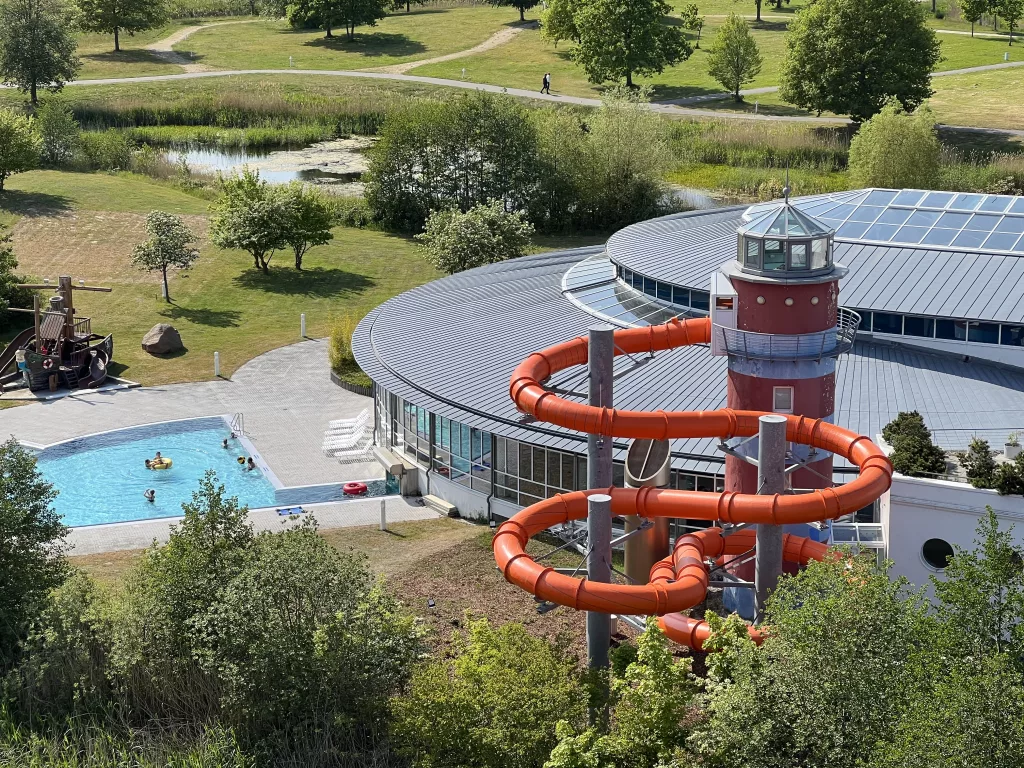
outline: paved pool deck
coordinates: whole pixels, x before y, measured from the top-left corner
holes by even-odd
[[[373,407],[372,399],[343,390],[330,381],[327,340],[308,340],[271,351],[241,366],[230,379],[109,391],[84,391],[58,400],[34,403],[0,411],[0,440],[12,436],[30,445],[43,446],[93,433],[156,422],[207,416],[242,414],[247,437],[285,487],[383,478],[383,469],[374,461],[346,464],[322,454],[321,447],[329,420],[355,417],[362,411]],[[77,529],[70,537],[76,554],[146,547],[155,539],[164,540],[174,519],[125,523]],[[379,499],[315,506],[315,515],[323,528],[372,524],[379,521]],[[405,500],[393,498],[395,520],[437,517],[434,513]],[[277,526],[282,519],[272,511],[252,513],[255,526]]]

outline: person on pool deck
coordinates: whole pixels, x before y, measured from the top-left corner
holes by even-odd
[[[155,489],[147,489],[144,493],[144,497],[148,502],[153,503],[155,502]]]
[[[253,458],[250,455],[247,462],[247,471],[251,471],[257,468]]]

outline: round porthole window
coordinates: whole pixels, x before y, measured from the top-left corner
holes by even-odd
[[[931,567],[937,570],[943,570],[947,565],[949,560],[953,557],[954,553],[953,547],[944,539],[933,538],[926,541],[922,548],[922,555],[926,563]]]

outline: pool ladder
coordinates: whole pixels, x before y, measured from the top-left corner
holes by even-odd
[[[244,414],[240,412],[233,415],[230,425],[231,431],[236,435],[241,436],[245,436]]]

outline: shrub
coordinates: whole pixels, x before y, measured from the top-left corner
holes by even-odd
[[[0,553],[0,640],[0,673],[10,669],[18,657],[20,647],[33,621],[45,604],[49,591],[63,582],[67,574],[65,537],[67,529],[50,505],[57,494],[51,485],[45,481],[36,467],[35,459],[12,438],[0,446]]]
[[[457,637],[456,658],[427,661],[414,672],[408,692],[392,700],[392,738],[418,768],[509,768],[541,768],[556,743],[556,722],[565,721],[577,729],[587,721],[587,694],[573,658],[568,656],[563,647],[530,636],[521,625],[510,623],[496,629],[483,619],[470,622],[468,636]]]
[[[988,441],[974,437],[970,443],[968,451],[959,453],[958,458],[966,473],[968,479],[973,486],[979,488],[992,488],[994,482],[997,465],[992,453]]]
[[[476,205],[464,214],[455,210],[437,211],[430,215],[423,233],[416,236],[425,246],[428,260],[437,268],[450,274],[486,264],[503,261],[525,255],[534,227],[525,221],[521,212],[506,212],[499,200],[492,200],[486,205]]]
[[[4,226],[0,223],[0,329],[4,328],[18,319],[18,315],[7,311],[8,307],[29,308],[33,303],[32,292],[22,286],[24,280],[14,273],[18,266],[18,262],[15,256],[11,239]]]
[[[855,187],[916,188],[933,188],[938,180],[940,149],[932,113],[925,106],[912,113],[905,113],[897,101],[893,99],[888,101],[879,113],[863,124],[851,142],[849,160],[851,179]]]
[[[350,314],[342,317],[332,324],[329,339],[329,359],[332,369],[337,373],[355,364],[351,346],[351,339],[359,319]]]
[[[374,221],[373,213],[365,198],[360,196],[336,196],[329,199],[333,208],[333,220],[336,225],[349,227],[364,228],[372,225]]]
[[[2,191],[6,180],[9,176],[37,167],[40,159],[41,142],[31,119],[17,114],[12,109],[0,108],[0,191]]]
[[[1007,462],[999,465],[994,474],[993,486],[1000,495],[1024,495],[1024,452],[1012,462]]]
[[[107,171],[130,170],[132,166],[132,155],[133,147],[127,136],[120,132],[114,131],[92,132],[85,131],[80,134],[78,164],[86,170],[103,170]]]
[[[69,107],[59,100],[50,99],[37,111],[36,126],[41,138],[41,159],[43,163],[52,167],[63,167],[70,164],[78,148],[81,133],[81,129]]]

